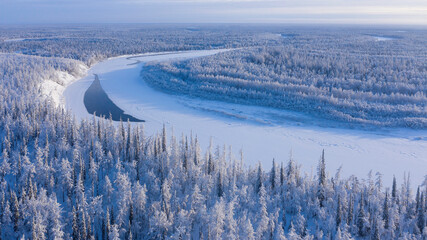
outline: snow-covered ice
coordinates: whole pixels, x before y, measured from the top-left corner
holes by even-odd
[[[197,135],[203,149],[207,149],[211,136],[214,144],[232,146],[235,157],[242,148],[246,164],[253,166],[262,161],[264,168],[270,168],[273,157],[278,162],[287,162],[292,149],[294,158],[302,167],[305,172],[314,174],[322,149],[325,149],[328,171],[332,174],[342,165],[342,175],[348,176],[353,174],[364,179],[370,170],[382,172],[386,186],[391,185],[393,175],[401,179],[405,172],[410,172],[413,184],[420,184],[427,173],[427,130],[390,129],[371,131],[341,128],[321,127],[328,124],[309,116],[297,113],[260,107],[239,105],[191,98],[166,94],[149,87],[139,75],[144,62],[191,58],[214,54],[224,50],[211,50],[206,51],[173,52],[165,54],[148,54],[112,58],[99,63],[89,69],[87,76],[71,84],[64,92],[66,107],[80,118],[90,117],[85,108],[83,101],[84,93],[94,79],[93,74],[98,74],[102,86],[113,102],[128,114],[146,121],[144,125],[147,134],[152,134],[160,131],[164,123],[169,129],[173,128],[176,135],[183,133]]]
[[[395,37],[387,36],[383,36],[369,35],[372,37],[377,41],[388,41],[396,39]]]

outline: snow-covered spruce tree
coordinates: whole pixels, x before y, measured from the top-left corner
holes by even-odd
[[[324,195],[326,195],[325,191],[326,191],[326,167],[324,154],[324,150],[323,149],[321,157],[319,161],[318,170],[318,187],[317,196],[319,201],[320,207],[323,207],[326,196]]]

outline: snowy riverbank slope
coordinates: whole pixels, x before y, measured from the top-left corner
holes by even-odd
[[[56,106],[65,106],[64,91],[69,85],[78,80],[87,73],[88,67],[82,63],[76,67],[76,73],[72,74],[66,71],[57,71],[48,78],[43,81],[41,85],[42,92],[43,96],[50,97],[53,102]]]

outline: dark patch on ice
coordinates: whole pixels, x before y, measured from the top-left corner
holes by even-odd
[[[90,114],[94,114],[99,117],[105,117],[109,119],[110,115],[113,121],[121,121],[119,120],[134,122],[146,122],[136,118],[130,115],[123,113],[125,112],[112,102],[112,101],[105,92],[102,87],[99,80],[98,75],[95,74],[95,79],[91,85],[86,91],[84,95],[84,104],[87,110]]]
[[[193,27],[189,27],[185,29],[188,31],[193,32],[198,32],[201,30],[199,28]]]
[[[419,141],[422,141],[427,140],[427,137],[423,137],[419,136],[420,137],[415,137],[411,140]]]

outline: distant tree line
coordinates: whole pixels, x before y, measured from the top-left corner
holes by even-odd
[[[14,53],[50,57],[62,57],[81,61],[90,66],[103,59],[120,55],[154,52],[175,51],[241,47],[256,46],[262,44],[276,45],[281,42],[281,38],[271,34],[265,34],[266,29],[258,27],[220,26],[206,26],[198,28],[191,28],[181,25],[127,25],[114,25],[100,26],[89,25],[75,26],[53,26],[48,27],[40,26],[25,27],[19,28],[0,27],[0,52]],[[13,39],[18,41],[7,41]]]

